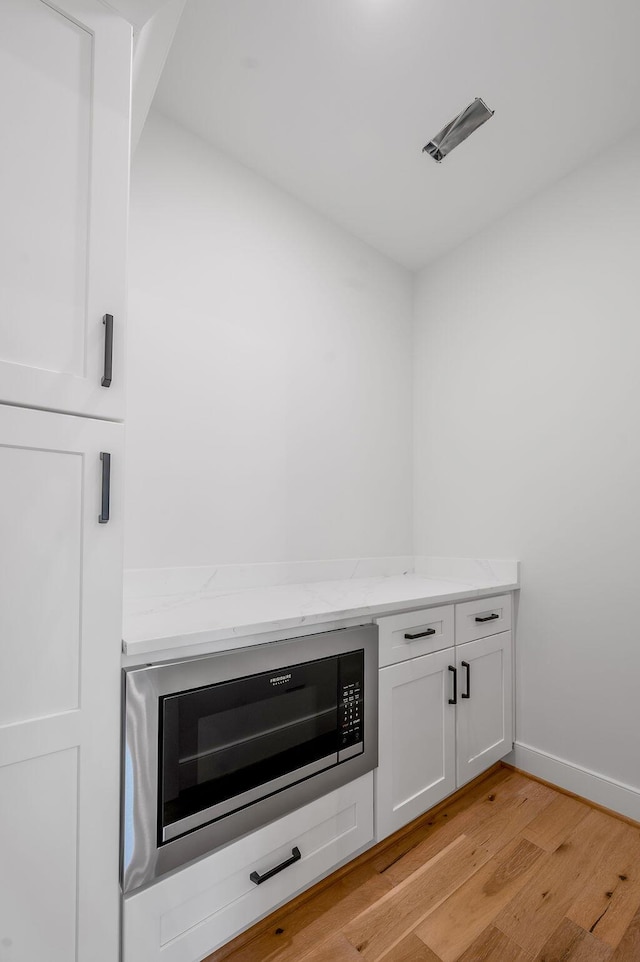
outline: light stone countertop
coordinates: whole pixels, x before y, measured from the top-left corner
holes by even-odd
[[[347,562],[308,562],[290,565],[220,566],[216,568],[169,569],[153,572],[129,572],[125,587],[123,651],[126,656],[152,655],[163,659],[220,650],[274,640],[280,632],[299,634],[319,625],[335,626],[335,622],[369,621],[380,615],[519,589],[519,563],[512,561],[493,562],[462,559],[400,558],[355,560]],[[296,577],[315,579],[296,582]],[[335,575],[322,581],[323,575]]]

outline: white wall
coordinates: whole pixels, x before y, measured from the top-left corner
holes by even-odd
[[[640,587],[640,136],[607,149],[606,153],[422,272],[417,281],[415,373],[415,484],[416,552],[439,555],[521,558],[523,584],[517,639],[517,741],[640,790],[640,629],[637,600]]]
[[[412,276],[273,186],[158,115],[151,114],[135,156],[132,175],[128,379],[126,567],[150,567],[411,554],[412,453],[411,344]]]

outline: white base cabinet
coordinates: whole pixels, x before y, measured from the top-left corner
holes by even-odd
[[[379,618],[381,663],[386,666],[379,670],[379,763],[375,775],[376,840],[380,841],[450,795],[511,751],[513,736],[512,632],[504,628],[511,625],[511,597],[503,597],[462,603],[455,606],[456,642],[459,634],[466,643],[454,644],[454,606]],[[431,653],[410,657],[416,646],[433,646]],[[394,657],[397,664],[387,664]]]
[[[456,786],[455,743],[455,708],[448,704],[452,689],[452,648],[382,668],[379,673],[379,767],[376,773],[377,793],[377,839],[386,837],[454,791]]]
[[[356,854],[373,840],[373,795],[372,772],[360,778],[138,892],[134,892],[124,898],[124,939],[123,962],[198,962],[217,948]],[[252,873],[263,875],[275,867],[290,860],[297,851],[301,857],[259,885],[252,881]]]

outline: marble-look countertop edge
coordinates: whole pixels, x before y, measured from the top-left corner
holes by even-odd
[[[491,585],[473,586],[465,585],[449,592],[418,596],[414,598],[339,609],[329,609],[307,614],[231,626],[227,625],[208,629],[158,636],[123,638],[122,647],[123,654],[128,657],[160,653],[166,658],[167,652],[175,650],[176,658],[180,656],[181,649],[197,647],[205,654],[205,647],[225,640],[231,641],[283,630],[287,631],[362,617],[372,618],[377,616],[415,610],[424,607],[432,607],[439,604],[468,600],[519,590],[520,584],[516,582]],[[260,644],[259,636],[254,643]]]

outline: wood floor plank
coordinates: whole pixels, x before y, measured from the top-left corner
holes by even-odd
[[[542,812],[523,830],[522,835],[547,852],[553,852],[591,811],[589,806],[572,797],[564,795],[556,795],[547,808]]]
[[[552,934],[536,957],[536,962],[609,962],[613,952],[612,948],[599,940],[593,935],[570,920],[565,918]]]
[[[621,941],[611,957],[611,962],[637,962],[640,958],[640,910],[638,910],[629,925]]]
[[[556,800],[552,790],[538,783],[530,782],[519,790],[517,794],[504,805],[494,810],[493,816],[468,830],[469,837],[476,840],[479,844],[486,847],[495,854],[523,832],[529,824],[545,811]]]
[[[435,908],[492,857],[488,850],[479,847],[462,834],[419,869],[344,927],[344,933],[358,951],[361,959],[367,962],[376,962],[383,957]]]
[[[340,931],[321,943],[302,956],[298,956],[299,962],[359,962],[360,958],[358,953]]]
[[[453,839],[462,833],[472,835],[480,845],[489,847],[494,852],[506,844],[556,797],[552,789],[513,773],[513,778],[507,778],[497,785],[489,787],[474,803],[458,813],[452,813],[446,824],[436,823],[436,830],[386,870],[385,875],[394,884],[398,884],[409,876]]]
[[[619,944],[640,905],[640,830],[623,824],[618,845],[609,851],[600,863],[596,865],[590,878],[586,880],[577,897],[566,913],[568,918],[609,945],[614,948]]]
[[[496,917],[495,924],[503,932],[535,956],[558,926],[581,889],[588,881],[595,868],[618,843],[627,825],[593,809],[556,850],[545,855],[534,872],[526,889],[521,890]]]
[[[458,962],[533,962],[532,956],[492,925],[489,925],[460,957]]]
[[[413,933],[406,937],[386,954],[384,958],[384,962],[441,962],[438,956],[434,953]]]
[[[444,962],[455,962],[493,921],[496,916],[528,882],[536,868],[538,862],[544,855],[543,851],[526,839],[516,838],[503,849],[461,886],[438,908],[416,927],[415,932]]]

